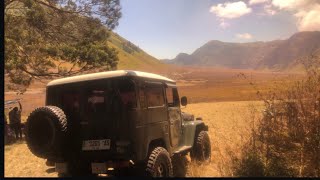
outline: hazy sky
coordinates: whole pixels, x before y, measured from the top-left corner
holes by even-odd
[[[228,42],[268,41],[278,39],[285,39],[289,37],[294,33],[299,31],[316,30],[320,30],[320,0],[220,0],[121,0],[122,12],[123,15],[119,22],[119,26],[114,30],[120,35],[137,45],[151,55],[159,59],[172,59],[178,54],[182,52],[190,54],[210,40],[218,40]]]

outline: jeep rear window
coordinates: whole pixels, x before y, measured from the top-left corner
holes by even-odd
[[[115,78],[117,79],[95,80],[97,81],[82,82],[70,84],[66,84],[62,86],[56,86],[48,88],[47,95],[47,104],[56,106],[61,107],[69,118],[74,118],[79,119],[79,118],[83,121],[88,121],[95,118],[108,116],[116,111],[129,110],[137,107],[137,103],[135,87],[133,80],[125,78]]]
[[[88,108],[89,112],[93,112],[96,113],[104,111],[106,107],[105,100],[106,96],[105,95],[105,91],[103,90],[92,90],[88,96]]]

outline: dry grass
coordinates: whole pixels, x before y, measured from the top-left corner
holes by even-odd
[[[200,116],[204,118],[205,123],[209,125],[209,133],[212,145],[212,160],[210,164],[199,166],[191,163],[189,167],[188,177],[216,177],[231,176],[229,168],[230,168],[230,163],[228,155],[229,151],[236,152],[242,143],[248,136],[250,130],[251,114],[248,110],[248,106],[251,104],[258,108],[258,109],[262,107],[262,102],[246,102],[228,102],[206,103],[191,104],[184,108],[181,109],[186,112],[193,113],[196,117]],[[38,177],[57,176],[57,173],[46,173],[47,168],[45,164],[45,160],[36,157],[29,151],[25,143],[20,143],[5,147],[5,177]]]
[[[191,104],[182,110],[193,114],[197,117],[201,116],[205,123],[209,125],[209,135],[211,140],[212,156],[211,163],[200,167],[198,165],[191,163],[189,169],[188,175],[192,177],[219,177],[232,176],[230,155],[238,155],[240,147],[247,139],[251,130],[250,127],[253,119],[249,106],[254,106],[258,110],[257,112],[261,111],[264,103],[257,101],[243,101],[241,102],[230,102],[208,103]]]
[[[32,154],[27,147],[25,141],[11,145],[5,146],[4,163],[5,167],[4,168],[4,176],[7,177],[57,177],[57,173],[47,173],[46,170],[48,169],[44,162],[47,160],[36,157]]]
[[[299,79],[304,76],[302,74],[285,72],[258,71],[250,70],[225,69],[203,68],[184,68],[182,69],[176,69],[174,74],[170,73],[172,78],[177,79],[177,83],[179,87],[179,92],[181,96],[187,96],[189,101],[193,103],[219,101],[238,101],[257,100],[256,94],[258,89],[261,93],[276,89],[280,90],[283,89],[295,79]],[[247,79],[244,79],[240,74],[246,75]],[[249,84],[253,82],[253,86]]]

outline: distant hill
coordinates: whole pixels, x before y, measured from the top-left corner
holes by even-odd
[[[236,43],[223,42],[215,40],[210,41],[198,49],[190,55],[183,53],[179,54],[174,60],[165,60],[164,62],[169,64],[203,66],[229,67],[230,68],[253,68],[257,69],[261,68],[276,69],[283,69],[294,66],[298,64],[297,60],[308,55],[318,49],[320,49],[320,31],[315,31],[313,32],[300,32],[295,34],[286,40],[279,40],[267,42]]]
[[[118,64],[118,69],[142,70],[144,70],[159,69],[157,70],[165,69],[168,65],[161,61],[151,56],[145,52],[137,46],[119,35],[113,32],[111,32],[110,37],[108,41],[110,47],[114,47],[118,52],[119,61]]]

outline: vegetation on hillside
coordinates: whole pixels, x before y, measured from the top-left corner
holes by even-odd
[[[118,60],[117,53],[115,49],[108,46],[107,40],[109,36],[109,32],[118,25],[118,21],[121,16],[121,9],[119,0],[91,0],[87,1],[79,0],[5,0],[5,72],[10,79],[11,83],[18,85],[28,86],[33,79],[47,79],[53,77],[67,76],[78,73],[95,69],[105,70],[116,68]],[[19,88],[17,85],[11,88]]]
[[[123,69],[138,70],[157,73],[163,72],[164,69],[169,67],[168,66],[157,59],[149,55],[136,45],[129,41],[125,39],[116,33],[112,32],[108,41],[109,46],[114,48],[117,50],[119,59],[117,69]]]

